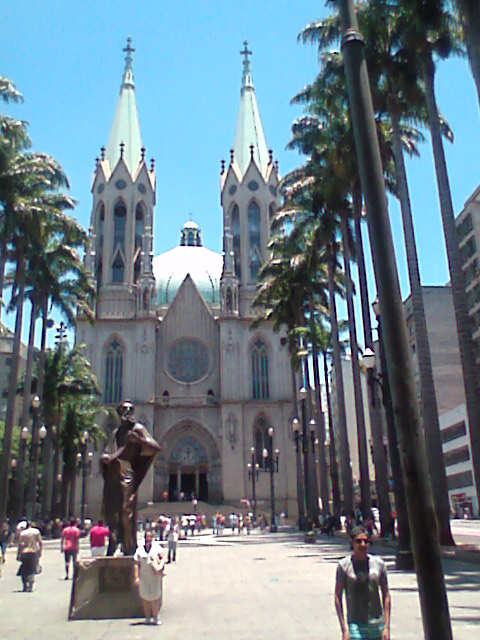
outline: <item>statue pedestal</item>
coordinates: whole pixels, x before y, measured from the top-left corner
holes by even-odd
[[[119,557],[79,558],[73,582],[68,616],[69,620],[92,619],[128,618],[144,617],[138,591],[134,585],[134,560],[132,556]]]

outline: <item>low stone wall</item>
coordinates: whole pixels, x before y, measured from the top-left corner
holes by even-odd
[[[90,619],[133,618],[142,617],[142,607],[138,592],[134,585],[134,557],[101,557],[99,558],[85,559],[79,558],[73,582],[68,616],[69,620]]]

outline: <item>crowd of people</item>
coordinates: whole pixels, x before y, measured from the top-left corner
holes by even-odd
[[[374,514],[358,525],[356,521],[363,521],[362,513],[357,513],[351,518],[342,516],[342,523],[349,535],[353,552],[338,562],[335,583],[335,605],[343,640],[366,639],[390,640],[390,596],[385,565],[382,559],[367,552],[371,539],[371,519],[375,525]],[[152,520],[139,520],[139,528],[144,531],[135,551],[134,583],[138,590],[145,618],[145,624],[161,625],[159,614],[162,606],[165,565],[177,561],[177,544],[181,535],[188,536],[188,532],[193,536],[208,527],[205,514],[186,514],[172,516],[162,515]],[[5,522],[0,526],[0,545],[3,563],[7,545],[14,540],[18,543],[17,558],[20,564],[17,574],[21,578],[24,592],[32,592],[36,575],[40,572],[43,547],[42,531],[33,523],[21,518],[13,533]],[[92,557],[100,557],[106,554],[109,531],[102,520],[98,520],[88,531],[81,530],[76,519],[72,517],[68,522],[64,522],[60,534],[60,548],[65,560],[65,580],[69,580],[70,566],[75,572],[82,534],[89,535],[90,548]],[[227,525],[233,534],[250,533],[253,525],[266,526],[266,517],[260,514],[255,524],[251,513],[245,514],[231,512],[227,518],[220,512],[216,512],[211,524],[215,535],[221,535]],[[327,533],[335,524],[331,516],[324,519],[323,526]],[[160,544],[162,540],[167,543],[167,550]],[[346,616],[343,607],[344,595],[346,604]]]

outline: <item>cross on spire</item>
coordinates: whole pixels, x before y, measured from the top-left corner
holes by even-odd
[[[250,63],[249,56],[251,56],[253,52],[248,49],[248,41],[246,40],[243,42],[244,48],[241,52],[240,50],[240,55],[244,56],[243,64],[244,68],[244,75],[246,75],[250,70]]]
[[[132,70],[133,57],[132,55],[135,50],[136,49],[132,47],[132,37],[128,35],[127,40],[127,45],[123,48],[123,52],[125,52],[125,70]]]

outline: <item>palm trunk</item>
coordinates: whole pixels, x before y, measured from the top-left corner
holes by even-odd
[[[4,286],[5,270],[7,259],[7,246],[3,239],[0,243],[0,298],[2,303],[0,307],[0,318],[3,311],[4,304],[3,303],[3,292]]]
[[[351,278],[348,223],[345,212],[341,216],[341,227],[346,290],[346,300],[348,313],[352,371],[355,405],[360,476],[361,508],[364,518],[369,518],[371,511],[370,482],[368,464],[368,454],[363,399],[361,379],[358,357],[358,349],[355,312],[353,302],[353,290]]]
[[[465,278],[462,269],[462,262],[459,247],[445,157],[434,90],[434,65],[431,55],[424,54],[423,61],[423,75],[425,86],[427,107],[440,203],[452,291],[464,384],[472,458],[478,502],[480,502],[480,396],[475,358],[475,352],[472,336],[471,318],[468,313]]]
[[[401,140],[398,110],[396,105],[392,99],[389,104],[393,133],[393,142],[398,193],[401,208],[408,267],[412,306],[420,380],[422,419],[426,443],[435,507],[439,530],[439,540],[441,545],[450,545],[454,544],[450,528],[450,512],[447,480],[441,440],[436,396],[426,322],[422,288],[421,284],[410,200]]]
[[[323,353],[323,361],[325,384],[327,403],[327,412],[329,428],[329,451],[330,473],[332,492],[332,505],[336,526],[340,525],[341,505],[341,499],[337,463],[336,454],[335,435],[333,426],[329,378],[327,362],[327,354],[325,350]]]
[[[318,447],[318,456],[320,468],[320,494],[322,505],[322,513],[324,517],[329,511],[329,496],[328,473],[325,451],[325,432],[324,415],[322,410],[321,395],[321,388],[318,357],[318,352],[315,339],[315,334],[312,332],[312,360],[315,391],[315,397],[317,420],[317,428],[319,444]]]
[[[337,410],[338,428],[340,443],[341,471],[343,495],[343,508],[346,515],[351,515],[353,511],[353,482],[347,428],[343,378],[340,351],[337,314],[335,296],[334,273],[334,265],[331,245],[327,245],[327,252],[328,275],[329,291],[329,301],[330,319],[332,338],[333,360],[335,375],[335,384],[337,404]],[[333,431],[333,422],[330,430]]]
[[[387,458],[384,445],[384,432],[380,405],[377,387],[373,384],[370,390],[371,401],[369,405],[369,411],[373,444],[373,458],[375,470],[375,481],[380,521],[380,533],[381,537],[390,536],[394,537],[394,524],[389,497],[389,490]],[[361,226],[361,209],[362,197],[360,185],[353,188],[353,201],[355,232],[355,242],[358,264],[360,296],[365,346],[374,350],[371,323],[370,309]],[[373,372],[373,377],[377,376],[376,367]]]
[[[17,284],[17,291],[16,314],[14,337],[12,351],[12,362],[10,370],[10,374],[4,435],[1,461],[0,466],[0,521],[4,521],[6,514],[8,487],[8,478],[10,466],[10,461],[13,427],[15,416],[16,395],[18,380],[20,347],[21,341],[21,334],[23,319],[24,295],[25,271],[25,261],[24,256],[20,254],[17,258],[16,280]]]

